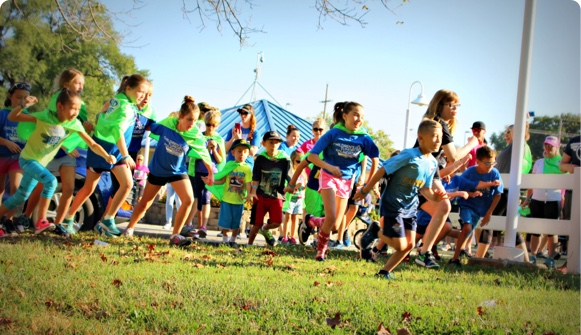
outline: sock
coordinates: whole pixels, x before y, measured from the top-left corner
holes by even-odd
[[[70,215],[71,214],[67,214],[65,217],[66,220],[74,220],[74,214]]]
[[[105,215],[104,218],[104,220],[110,220],[114,218],[114,216],[110,215]]]
[[[225,243],[228,242],[228,235],[224,234],[222,238],[223,238],[223,242]]]
[[[310,220],[313,225],[319,228],[321,228],[323,226],[324,222],[324,217],[321,218],[313,217],[312,216],[311,220]]]
[[[235,242],[237,237],[236,235],[232,234],[232,236],[230,238],[230,242]]]

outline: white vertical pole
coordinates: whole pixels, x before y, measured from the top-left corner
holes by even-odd
[[[516,111],[512,149],[510,181],[507,210],[504,247],[514,248],[517,231],[516,230],[518,222],[518,210],[521,186],[521,177],[522,163],[525,141],[525,126],[527,111],[527,105],[529,89],[529,78],[532,56],[536,0],[526,0],[523,27],[523,35],[522,39],[518,86]]]
[[[581,206],[578,205],[581,203],[581,168],[577,167],[574,171],[576,181],[572,191],[571,210],[571,216],[570,220],[571,224],[571,228],[569,236],[567,255],[567,272],[573,274],[577,274],[581,273],[581,226],[579,223],[581,219]]]

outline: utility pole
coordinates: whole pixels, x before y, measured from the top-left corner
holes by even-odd
[[[332,102],[332,100],[329,100],[328,97],[328,84],[327,82],[326,87],[325,100],[319,102],[324,103],[323,119],[327,120],[326,119],[326,108],[327,102]]]

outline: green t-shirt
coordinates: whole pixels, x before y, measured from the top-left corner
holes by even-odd
[[[229,204],[245,204],[247,195],[246,183],[252,182],[252,171],[250,165],[246,164],[241,164],[229,173],[226,177],[223,193],[222,201]]]

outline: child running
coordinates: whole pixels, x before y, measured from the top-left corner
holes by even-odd
[[[240,225],[244,208],[244,203],[252,201],[251,193],[252,177],[252,169],[248,163],[246,163],[246,159],[250,152],[251,147],[250,143],[243,139],[238,139],[233,141],[231,148],[231,152],[234,157],[234,161],[227,162],[223,169],[215,175],[215,186],[205,186],[221,201],[218,225],[222,232],[223,243],[227,243],[232,247],[237,248],[238,244],[235,242],[239,233]],[[206,182],[208,177],[202,176],[202,181]],[[228,242],[229,232],[231,232],[230,240]]]
[[[209,171],[207,179],[208,184],[212,185],[214,180],[211,165],[211,161],[205,146],[205,141],[201,133],[195,125],[199,111],[199,108],[191,96],[186,96],[179,112],[178,117],[172,116],[150,126],[151,133],[158,141],[152,160],[149,167],[150,171],[142,199],[134,209],[125,233],[126,237],[132,237],[136,223],[142,218],[146,211],[152,204],[161,187],[168,183],[173,187],[182,203],[176,214],[175,222],[170,240],[170,245],[184,247],[191,243],[191,239],[181,236],[180,232],[187,218],[193,202],[193,192],[187,174],[186,155],[197,157],[203,160]],[[187,154],[191,147],[193,150]]]
[[[74,224],[74,215],[94,191],[100,179],[103,172],[110,171],[116,177],[120,185],[105,213],[103,220],[95,226],[95,230],[110,237],[114,237],[120,234],[114,219],[116,214],[133,187],[133,180],[131,170],[135,169],[135,163],[128,150],[128,145],[131,141],[137,115],[137,107],[147,95],[150,88],[149,83],[146,78],[139,74],[134,74],[122,79],[117,95],[109,101],[109,106],[105,112],[100,114],[98,120],[93,137],[105,150],[117,159],[117,163],[114,165],[89,152],[87,156],[87,173],[84,185],[78,192],[63,223],[66,227]]]
[[[364,119],[364,111],[363,106],[356,102],[343,102],[335,104],[333,117],[336,125],[319,139],[308,156],[309,161],[321,168],[319,193],[321,193],[325,210],[325,217],[318,236],[317,251],[315,259],[319,261],[324,261],[331,232],[337,229],[345,213],[353,183],[358,170],[361,155],[365,155],[372,159],[372,163],[369,176],[373,175],[377,169],[379,158],[379,151],[372,139],[362,127]],[[317,225],[314,221],[320,222],[322,220],[311,220],[311,216],[305,216],[306,223],[312,228]],[[323,153],[324,160],[318,156]]]
[[[418,193],[431,200],[438,202],[448,198],[446,193],[438,189],[433,191],[431,187],[434,175],[437,169],[437,161],[431,154],[439,149],[442,139],[442,126],[436,121],[425,119],[418,126],[418,137],[419,147],[404,150],[398,155],[384,162],[383,166],[360,191],[353,199],[357,201],[364,198],[371,190],[374,185],[385,175],[393,174],[381,198],[380,214],[383,227],[378,234],[380,239],[395,250],[384,266],[376,275],[381,278],[388,279],[395,279],[391,272],[405,257],[414,246],[416,231],[416,212],[418,205]]]
[[[303,214],[303,202],[305,194],[305,187],[307,178],[305,173],[301,171],[298,176],[295,182],[291,192],[286,192],[285,194],[286,198],[283,204],[284,220],[283,227],[283,234],[282,243],[298,244],[295,235],[297,230],[298,216]],[[301,162],[301,152],[296,150],[291,153],[291,168],[288,174],[292,173],[294,178],[294,174]]]
[[[278,150],[282,140],[281,136],[275,131],[268,131],[263,136],[263,140],[261,143],[265,150],[256,158],[253,169],[252,186],[251,195],[256,204],[256,211],[254,224],[250,232],[248,245],[253,245],[255,237],[259,231],[264,237],[268,245],[275,246],[275,240],[270,230],[277,228],[282,224],[282,211],[284,195],[284,189],[290,167],[290,161],[288,156],[282,151]],[[269,213],[269,219],[267,224],[264,224],[265,213]]]
[[[85,132],[80,121],[76,119],[82,102],[78,93],[67,89],[62,89],[56,101],[56,110],[47,109],[41,112],[29,114],[22,114],[23,110],[35,104],[38,100],[32,96],[28,97],[12,110],[8,117],[9,120],[19,122],[35,122],[36,126],[29,138],[20,156],[19,163],[24,172],[24,176],[16,193],[5,201],[0,208],[0,216],[11,213],[15,207],[25,202],[38,182],[44,185],[38,205],[38,213],[39,219],[35,226],[35,233],[38,234],[46,230],[54,230],[55,225],[46,221],[46,214],[49,204],[58,184],[55,176],[46,169],[46,165],[52,160],[66,138],[74,133],[78,133],[82,139],[89,147],[93,151],[109,163],[114,165],[116,158],[108,153],[88,135]]]

